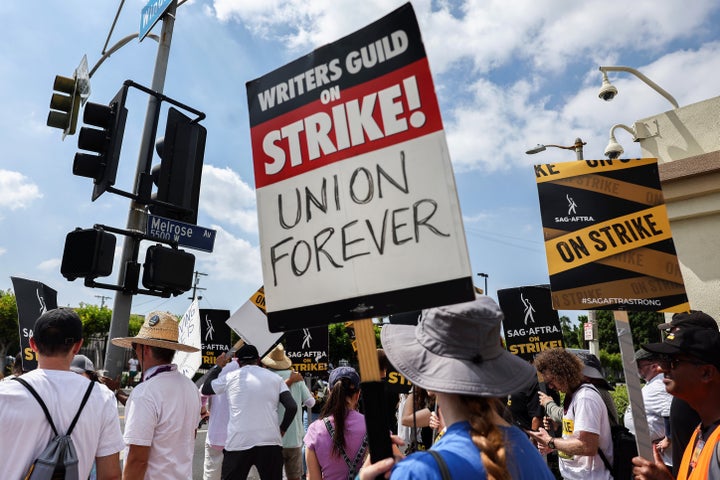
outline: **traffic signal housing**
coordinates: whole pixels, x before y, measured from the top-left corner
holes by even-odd
[[[156,215],[196,225],[203,162],[207,131],[204,127],[174,108],[170,107],[168,113],[165,134],[156,144],[156,149],[161,159],[161,163],[152,168],[153,183],[157,186],[157,192],[151,197],[163,204],[151,203],[149,207],[150,212]]]
[[[61,267],[61,274],[70,281],[80,278],[89,278],[104,277],[112,274],[114,254],[116,243],[116,237],[110,233],[106,232],[101,229],[82,229],[78,228],[67,234],[64,249]]]
[[[76,153],[73,164],[73,174],[94,179],[94,185],[92,200],[96,200],[104,192],[115,183],[128,110],[124,107],[126,90],[122,89],[109,105],[105,105],[88,102],[84,109],[83,121],[92,127],[83,126],[80,130],[78,137],[78,148],[93,153]]]
[[[143,268],[142,284],[147,289],[162,292],[168,296],[173,295],[178,295],[187,291],[192,287],[195,261],[194,255],[179,249],[175,249],[158,245],[148,247]]]
[[[50,110],[47,120],[47,125],[54,128],[62,129],[65,135],[73,135],[76,130],[81,101],[81,97],[78,91],[76,78],[63,77],[59,75],[55,77],[53,88],[54,92],[51,97],[50,106]]]

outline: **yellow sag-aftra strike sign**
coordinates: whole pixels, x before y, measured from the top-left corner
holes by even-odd
[[[676,254],[657,169],[657,159],[588,160],[551,164],[536,165],[535,169],[552,294],[553,307],[558,310],[587,310],[592,309],[676,312],[687,311],[689,306]]]

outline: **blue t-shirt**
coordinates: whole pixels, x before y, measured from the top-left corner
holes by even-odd
[[[441,454],[453,479],[481,479],[487,476],[478,449],[471,439],[469,422],[459,422],[450,426],[442,437],[431,449]],[[556,480],[536,448],[529,440],[526,434],[516,427],[500,427],[506,438],[506,464],[513,480],[524,479]],[[424,452],[416,452],[397,464],[392,471],[391,479],[418,479],[433,480],[442,478],[438,464],[431,454]]]

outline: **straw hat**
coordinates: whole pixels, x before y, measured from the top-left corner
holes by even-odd
[[[154,311],[148,314],[138,334],[134,337],[121,337],[112,339],[112,344],[120,347],[131,348],[133,343],[187,352],[197,352],[199,349],[189,345],[178,343],[179,329],[178,322],[175,316],[167,312]]]
[[[278,344],[271,352],[262,359],[262,363],[267,367],[276,370],[285,370],[290,369],[292,365],[292,361],[286,354],[284,348],[282,344]]]

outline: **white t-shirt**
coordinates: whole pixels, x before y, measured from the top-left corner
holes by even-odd
[[[126,420],[124,438],[126,445],[151,446],[145,478],[155,480],[165,479],[172,480],[191,478],[195,439],[195,434],[200,418],[201,401],[199,391],[193,382],[178,371],[176,365],[170,365],[171,370],[155,373],[168,366],[164,365],[148,369],[145,373],[145,380],[133,389],[126,403]]]
[[[0,384],[0,453],[0,471],[3,478],[14,479],[23,478],[34,459],[42,452],[54,435],[41,407],[25,386],[16,381],[5,381]],[[79,478],[88,478],[95,458],[111,455],[122,451],[124,445],[121,432],[116,400],[112,392],[103,385],[96,382],[71,435],[78,457]],[[46,405],[59,434],[66,433],[79,407],[88,385],[88,379],[71,371],[37,369],[22,375],[23,379],[33,386]]]
[[[598,434],[600,438],[598,447],[602,450],[611,465],[614,457],[613,456],[612,441],[608,416],[607,408],[600,395],[593,387],[582,386],[574,394],[567,411],[563,416],[562,438],[577,437],[576,432],[582,431]],[[573,456],[558,451],[560,472],[564,480],[607,480],[612,478],[610,473],[606,468],[598,453],[594,457],[577,455]]]
[[[138,359],[137,359],[133,357],[128,360],[129,370],[131,372],[137,372],[139,363]]]
[[[224,450],[233,451],[246,450],[255,446],[282,445],[282,439],[279,428],[278,410],[280,393],[289,390],[283,379],[278,375],[259,366],[253,365],[247,365],[227,374],[224,378],[218,378],[212,381],[211,385],[216,394],[227,394],[230,413],[227,439]]]
[[[217,395],[212,395],[210,401],[210,416],[208,422],[208,426],[206,440],[206,444],[218,447],[224,447],[226,442],[229,417],[229,408],[227,398],[225,394],[219,394]],[[238,369],[239,365],[235,359],[232,359],[221,371],[218,378],[224,378],[228,373]]]
[[[643,399],[649,432],[650,440],[654,442],[666,436],[664,417],[669,417],[670,413],[670,408],[673,396],[666,391],[663,381],[665,375],[661,373],[651,379],[641,390]],[[630,403],[625,413],[624,422],[625,427],[635,434],[635,428]],[[662,456],[663,460],[666,465],[672,465],[672,446],[662,452]]]

